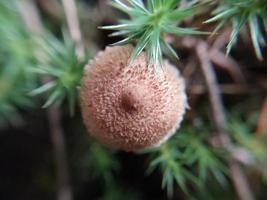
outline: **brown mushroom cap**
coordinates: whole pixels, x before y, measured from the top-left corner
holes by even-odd
[[[130,58],[133,48],[131,45],[124,46],[107,47],[105,51],[99,53],[93,61],[85,67],[85,72],[80,92],[80,97],[82,113],[84,122],[89,132],[95,137],[107,145],[111,147],[128,151],[140,150],[147,147],[158,146],[172,135],[179,126],[185,112],[187,104],[184,82],[177,69],[166,61],[164,63],[164,76],[160,76],[154,73],[153,67],[147,68],[147,58],[144,52],[129,66]]]

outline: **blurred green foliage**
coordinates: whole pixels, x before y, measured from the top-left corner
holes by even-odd
[[[32,89],[36,86],[36,76],[28,69],[36,63],[36,59],[34,53],[34,47],[31,38],[25,27],[14,1],[0,1],[0,65],[0,122],[1,126],[9,124],[14,124],[21,122],[22,118],[20,115],[18,110],[33,106],[34,102],[30,99],[26,92]]]
[[[246,158],[245,162],[247,165],[252,167],[256,169],[263,174],[263,181],[267,181],[267,136],[264,134],[259,134],[255,133],[254,128],[251,124],[246,121],[238,119],[234,119],[229,125],[229,127],[232,134],[232,136],[235,142],[235,148],[243,149],[248,154],[243,156]]]
[[[106,184],[107,187],[115,181],[113,175],[114,172],[119,170],[120,168],[120,164],[114,153],[116,153],[107,149],[98,143],[93,141],[90,145],[88,155],[90,155],[91,156],[87,159],[90,166],[92,175],[99,179],[103,179]]]

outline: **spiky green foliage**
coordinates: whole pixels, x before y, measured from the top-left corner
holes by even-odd
[[[11,0],[6,2],[0,1],[0,64],[0,123],[4,125],[8,123],[15,124],[21,120],[21,118],[18,109],[24,109],[33,105],[33,101],[27,96],[27,92],[35,87],[36,78],[35,75],[30,72],[29,68],[35,63],[35,59],[33,55],[33,43],[22,21],[17,8],[15,2]]]
[[[152,157],[149,168],[149,172],[151,172],[158,168],[160,169],[163,175],[162,184],[162,188],[166,188],[169,195],[171,196],[173,192],[173,187],[176,182],[182,190],[189,195],[190,195],[188,188],[186,184],[189,182],[194,184],[197,189],[202,189],[209,175],[213,175],[219,183],[224,184],[226,183],[225,175],[226,171],[226,168],[223,163],[219,158],[221,155],[220,151],[215,149],[210,146],[205,141],[206,135],[201,135],[201,131],[197,133],[195,129],[189,127],[180,131],[174,137],[157,149],[153,149],[148,151]]]
[[[214,16],[206,21],[206,23],[211,22],[219,21],[219,24],[215,30],[215,32],[230,22],[232,23],[232,31],[231,35],[230,40],[227,46],[227,53],[228,55],[237,39],[238,35],[240,31],[243,26],[248,25],[250,30],[251,37],[254,47],[258,59],[263,60],[262,52],[260,47],[266,45],[266,41],[264,38],[264,31],[265,30],[261,29],[261,22],[267,32],[267,0],[221,0],[217,8],[213,11]]]
[[[180,0],[148,0],[147,5],[141,0],[129,0],[129,5],[119,0],[112,1],[112,5],[116,8],[130,16],[130,19],[126,20],[120,20],[120,23],[117,25],[105,26],[101,28],[105,29],[116,30],[117,32],[112,33],[111,36],[123,36],[126,38],[114,44],[116,45],[120,45],[132,42],[133,41],[138,41],[130,59],[133,60],[146,48],[149,60],[156,64],[154,66],[162,65],[162,60],[163,52],[178,59],[176,52],[164,38],[164,34],[166,33],[178,35],[182,35],[203,34],[203,32],[195,30],[194,28],[177,27],[177,23],[188,17],[190,17],[196,14],[196,7],[190,4],[185,8],[177,8],[177,6],[180,2]]]
[[[40,87],[34,90],[29,94],[34,95],[39,95],[44,93],[48,93],[49,97],[43,106],[45,108],[53,104],[61,104],[66,97],[69,103],[71,115],[74,113],[75,104],[77,96],[77,90],[80,84],[81,79],[83,74],[83,67],[85,63],[78,60],[77,56],[76,56],[74,43],[70,39],[65,36],[64,41],[60,41],[60,40],[49,34],[47,37],[40,41],[40,52],[39,63],[37,67],[32,69],[34,71],[42,75],[48,75],[54,79],[50,80]]]
[[[110,151],[98,143],[94,142],[95,143],[91,143],[90,148],[88,155],[90,155],[87,160],[89,161],[90,168],[92,169],[91,173],[95,174],[93,175],[104,180],[107,186],[113,183],[114,180],[113,173],[119,169],[120,167],[119,163],[114,154],[114,152]]]
[[[75,157],[75,164],[80,173],[82,170],[83,178],[86,180],[96,181],[97,180],[103,183],[103,190],[100,199],[107,200],[123,200],[127,195],[127,199],[132,200],[141,199],[138,192],[133,188],[129,188],[125,185],[121,185],[116,175],[120,171],[121,167],[120,162],[117,156],[115,151],[108,149],[95,141],[91,141],[88,143],[86,143],[86,147],[82,147],[86,149],[82,156],[79,151],[78,159],[77,163],[77,157]]]

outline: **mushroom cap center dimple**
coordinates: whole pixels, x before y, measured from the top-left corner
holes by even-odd
[[[140,111],[144,105],[145,103],[145,91],[143,87],[141,86],[135,86],[133,87],[129,87],[123,90],[121,94],[121,106],[125,111],[130,113]]]

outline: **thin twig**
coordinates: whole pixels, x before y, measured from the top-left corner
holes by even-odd
[[[216,46],[210,46],[208,50],[208,54],[209,60],[210,60],[219,67],[227,71],[233,78],[236,82],[240,83],[244,83],[247,81],[246,80],[242,72],[238,63],[229,56],[226,56],[225,53],[221,52]],[[198,41],[197,38],[195,38],[191,36],[187,36],[183,38],[181,44],[185,47],[190,49],[194,49]]]
[[[209,51],[209,57],[212,62],[217,65],[228,71],[236,82],[241,83],[246,83],[245,78],[241,70],[241,68],[236,61],[229,56],[227,56],[216,48],[211,48]]]
[[[53,148],[54,158],[56,163],[57,181],[57,200],[72,200],[72,191],[71,186],[69,182],[69,174],[67,168],[67,156],[65,148],[64,134],[60,123],[61,115],[60,108],[57,106],[52,106],[47,109],[47,113],[50,131]],[[24,1],[19,1],[19,5],[20,11],[29,31],[33,34],[42,34],[43,28],[39,15],[37,8],[32,0],[22,0]],[[43,77],[42,80],[43,83],[46,83],[49,77]],[[42,52],[37,49],[36,56],[40,56]]]
[[[58,1],[50,0],[39,0],[38,2],[40,6],[44,11],[45,12],[50,16],[53,17],[53,20],[56,20],[60,22],[64,19],[65,19],[64,12],[63,14],[63,9],[61,5]]]
[[[264,100],[260,114],[258,121],[257,127],[257,131],[256,131],[258,134],[267,135],[267,95]]]
[[[57,167],[57,171],[58,181],[57,185],[58,189],[58,200],[72,200],[72,190],[71,186],[69,182],[69,174],[67,168],[67,157],[65,147],[65,142],[64,137],[63,130],[60,123],[61,115],[61,111],[58,106],[51,105],[47,110],[47,113],[48,117],[51,136],[54,150],[54,155]]]
[[[82,36],[79,23],[79,19],[77,13],[77,8],[75,2],[75,0],[62,0],[62,2],[67,20],[68,27],[70,32],[70,34],[75,43],[76,47],[76,51],[77,55],[80,59],[83,59],[85,55],[84,46],[82,40]]]
[[[258,88],[253,87],[249,85],[237,84],[220,84],[219,87],[220,92],[224,94],[230,95],[243,94],[247,94],[260,92],[262,90],[258,90]],[[188,86],[188,89],[189,93],[196,94],[202,94],[207,92],[207,90],[205,86],[201,84],[192,84]]]
[[[209,58],[209,55],[207,54],[208,50],[206,43],[199,41],[196,47],[196,52],[198,56],[200,61],[200,65],[204,75],[209,92],[209,96],[212,108],[214,121],[215,123],[216,129],[220,137],[221,142],[223,146],[227,148],[231,147],[231,140],[227,131],[227,126],[225,114],[223,105],[215,73]],[[253,194],[251,190],[245,175],[242,170],[238,162],[233,159],[232,158],[229,162],[231,178],[235,187],[239,197],[242,200],[254,200]]]
[[[213,115],[215,123],[216,128],[222,136],[225,136],[227,124],[224,112],[224,106],[223,108],[220,92],[216,78],[216,76],[209,58],[209,55],[206,53],[208,52],[207,45],[203,42],[199,42],[196,47],[196,51],[198,56],[200,60],[200,65],[203,72],[208,89],[209,93],[210,100],[213,111]],[[230,142],[229,139],[226,139],[228,140],[224,142],[227,144]],[[226,138],[229,138],[228,135]]]
[[[230,36],[232,31],[231,27],[226,27],[225,29],[221,31],[221,33],[217,36],[219,37],[215,37],[214,36],[215,40],[212,45],[212,48],[219,49],[217,50],[224,49],[225,49],[225,47],[229,41]]]

